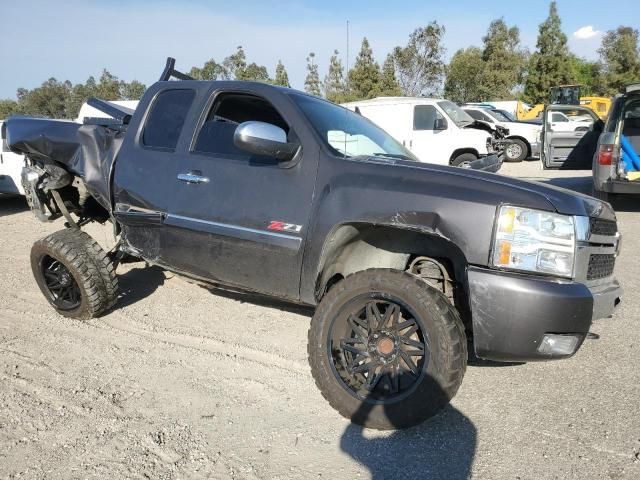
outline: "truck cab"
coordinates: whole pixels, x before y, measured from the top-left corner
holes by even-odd
[[[423,162],[456,166],[468,165],[472,161],[495,153],[491,135],[485,130],[474,128],[474,119],[452,102],[442,99],[394,97],[380,97],[370,100],[346,103],[343,106],[368,118],[385,130],[405,146]]]

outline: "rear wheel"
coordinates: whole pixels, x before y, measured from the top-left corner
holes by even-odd
[[[458,315],[445,296],[422,280],[405,272],[381,269],[373,269],[352,274],[337,284],[326,294],[313,317],[309,333],[309,360],[313,376],[322,394],[340,414],[363,426],[379,429],[391,429],[413,426],[437,414],[457,392],[465,372],[467,356],[464,328]]]
[[[510,162],[519,162],[523,160],[527,157],[528,149],[526,143],[521,140],[517,139],[509,139],[510,143],[505,147],[504,152],[504,157],[505,161]]]
[[[49,302],[57,312],[69,318],[86,319],[96,317],[115,304],[117,297],[117,280],[113,264],[102,248],[87,233],[74,229],[66,229],[52,234],[36,242],[31,249],[31,267],[38,286]]]
[[[470,163],[478,159],[476,155],[472,153],[463,153],[454,158],[451,162],[451,166],[465,167],[469,167]]]

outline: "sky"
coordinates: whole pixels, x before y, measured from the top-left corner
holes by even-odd
[[[363,36],[367,36],[379,63],[396,45],[405,45],[412,30],[435,20],[446,27],[444,42],[449,59],[457,49],[473,45],[479,46],[491,20],[503,17],[508,24],[520,27],[522,45],[534,51],[539,24],[548,16],[548,0],[507,1],[441,0],[368,0],[229,0],[223,1],[177,0],[0,0],[0,17],[2,21],[2,41],[0,45],[0,98],[14,98],[18,87],[33,88],[51,77],[76,83],[83,82],[90,76],[99,77],[103,67],[126,81],[136,79],[150,85],[159,77],[168,56],[176,57],[177,69],[185,71],[212,58],[220,62],[242,44],[249,61],[265,65],[273,77],[278,60],[283,60],[293,88],[303,88],[307,54],[314,51],[323,78],[333,49],[338,49],[346,65],[347,20],[349,24],[349,64],[353,65]],[[603,32],[617,27],[621,23],[640,28],[640,11],[635,0],[617,0],[614,8],[605,8],[600,0],[558,0],[558,7],[572,52],[589,59],[595,59]]]

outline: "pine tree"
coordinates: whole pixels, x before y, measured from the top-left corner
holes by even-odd
[[[402,93],[396,77],[394,59],[392,54],[388,54],[383,65],[382,70],[380,86],[380,96],[400,96]]]
[[[532,103],[543,103],[547,101],[552,87],[572,83],[576,80],[572,64],[572,58],[567,45],[567,36],[561,31],[561,20],[558,14],[556,1],[551,1],[549,9],[549,16],[539,27],[539,32],[536,49],[529,62],[524,94],[526,99]]]
[[[334,50],[334,54],[330,58],[330,62],[328,72],[324,79],[324,87],[325,97],[332,102],[339,103],[347,101],[347,89],[344,74],[344,69],[341,61],[338,56],[338,50]]]
[[[321,95],[321,84],[318,71],[318,66],[315,62],[315,52],[310,52],[307,58],[307,74],[304,85],[306,93],[320,97]]]
[[[276,65],[274,84],[277,85],[291,88],[289,81],[288,75],[286,70],[281,60],[279,60],[277,66]]]
[[[368,99],[376,97],[380,92],[381,74],[379,65],[374,59],[372,50],[366,37],[364,37],[362,43],[360,51],[356,59],[354,67],[348,72],[349,86],[349,92],[354,98],[354,100]]]
[[[515,26],[509,28],[503,19],[498,19],[491,22],[487,34],[483,39],[484,47],[482,53],[482,59],[484,63],[483,73],[480,78],[480,92],[483,100],[504,100],[513,98],[515,88],[520,84],[524,70],[526,59],[526,52],[520,48],[519,28]]]

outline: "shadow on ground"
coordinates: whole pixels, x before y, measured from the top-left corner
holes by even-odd
[[[373,480],[394,479],[462,480],[470,477],[477,444],[477,430],[471,421],[450,404],[440,414],[424,423],[408,429],[381,433],[370,431],[352,422],[345,430],[340,441],[341,449],[369,471]],[[370,404],[364,402],[354,417],[365,420],[371,408]],[[393,422],[392,414],[387,417]]]
[[[29,210],[25,197],[10,195],[0,194],[0,216],[6,216],[24,212]]]
[[[158,266],[145,267],[143,263],[142,266],[132,269],[122,274],[118,274],[119,289],[120,289],[118,301],[114,308],[121,308],[129,306],[153,294],[165,281],[164,271]]]

